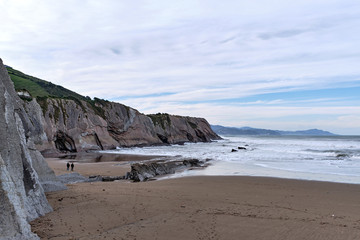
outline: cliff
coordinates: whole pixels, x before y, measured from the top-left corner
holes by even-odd
[[[0,211],[0,239],[8,240],[27,239],[39,239],[32,231],[28,222],[53,210],[45,198],[45,192],[65,189],[66,187],[58,181],[54,173],[48,166],[39,150],[43,152],[75,152],[93,150],[110,149],[120,146],[131,146],[193,142],[206,142],[220,138],[211,129],[207,121],[202,118],[183,117],[164,114],[145,115],[132,108],[121,104],[98,99],[93,100],[51,83],[31,77],[11,68],[6,69],[0,58]]]
[[[166,114],[144,115],[134,109],[121,104],[102,100],[96,100],[93,106],[88,101],[53,98],[47,98],[43,100],[38,100],[42,108],[42,114],[39,114],[39,109],[35,112],[36,99],[30,102],[26,102],[26,109],[35,111],[33,122],[40,122],[43,127],[46,136],[39,136],[38,141],[38,149],[44,152],[51,152],[55,151],[66,152],[78,152],[92,150],[96,150],[113,149],[120,146],[130,147],[133,146],[141,146],[161,144],[171,144],[189,142],[206,142],[220,138],[211,130],[209,123],[205,119],[199,118],[175,116]]]
[[[39,126],[33,124],[28,114],[23,106],[23,102],[18,96],[3,64],[0,58],[0,207],[1,211],[0,218],[0,239],[39,239],[36,235],[32,233],[28,222],[52,210],[44,194],[45,190],[55,190],[64,189],[65,186],[58,182],[53,172],[47,165],[42,156],[35,147],[35,143],[43,132],[39,131]]]
[[[29,76],[14,69],[8,68],[9,73],[15,84],[15,88],[24,101],[24,107],[31,117],[31,121],[36,127],[38,133],[35,140],[36,146],[42,153],[67,152],[79,152],[93,150],[113,149],[117,147],[145,146],[163,144],[180,144],[186,142],[207,142],[221,138],[213,132],[208,122],[202,118],[186,117],[163,114],[144,115],[135,109],[121,104],[95,98],[93,100],[61,87],[40,79]]]

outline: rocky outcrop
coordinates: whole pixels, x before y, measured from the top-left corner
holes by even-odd
[[[145,115],[134,109],[121,104],[98,99],[93,102],[71,99],[47,98],[38,98],[37,101],[41,106],[41,110],[37,108],[38,113],[33,115],[35,119],[32,120],[42,126],[46,136],[37,136],[37,147],[42,153],[65,152],[81,152],[95,150],[113,149],[120,146],[124,147],[182,143],[187,142],[207,142],[213,140],[220,139],[220,137],[214,133],[206,120],[202,118],[184,117],[165,114]],[[29,103],[25,103],[27,111],[34,111],[35,99]]]
[[[188,160],[174,161],[155,162],[143,163],[139,163],[131,165],[131,172],[129,172],[125,178],[138,182],[146,181],[155,177],[168,174],[174,174],[175,172],[191,168],[192,167],[200,167],[204,166],[204,162],[202,162],[197,159],[186,159]]]
[[[153,115],[149,115],[154,125],[154,130],[159,139],[164,143],[170,143],[199,142],[209,142],[212,140],[216,140],[221,138],[213,132],[208,122],[203,118],[187,117],[170,115],[166,114],[155,114]]]
[[[31,116],[26,112],[22,102],[15,92],[13,84],[10,79],[5,68],[0,58],[0,213],[0,239],[39,239],[36,235],[32,233],[28,222],[53,210],[45,197],[42,181],[48,183],[48,188],[62,189],[65,187],[57,182],[55,175],[48,167],[40,153],[36,150],[35,146],[41,139],[46,137],[44,133],[40,131],[41,126],[31,121]]]

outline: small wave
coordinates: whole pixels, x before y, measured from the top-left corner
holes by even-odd
[[[187,157],[190,158],[196,158],[200,160],[213,159],[213,166],[208,168],[203,174],[226,174],[235,175],[246,174],[258,175],[265,174],[271,176],[283,175],[296,177],[300,174],[309,174],[316,177],[321,174],[352,175],[359,176],[360,168],[360,142],[355,142],[351,139],[347,140],[343,138],[339,142],[337,138],[333,139],[298,139],[280,138],[244,137],[242,138],[228,138],[228,139],[210,143],[190,143],[183,145],[158,146],[138,148],[120,148],[111,152],[119,154],[152,155],[158,156],[160,155],[173,158]],[[236,153],[231,153],[231,149],[236,149],[241,145],[247,149]],[[187,174],[195,174],[192,171]]]

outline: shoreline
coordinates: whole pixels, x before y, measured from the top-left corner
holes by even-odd
[[[49,157],[45,158],[45,160],[49,166],[55,173],[56,176],[73,172],[66,169],[66,163],[75,163],[74,171],[82,175],[87,177],[92,175],[113,176],[117,176],[124,175],[130,171],[131,164],[135,163],[139,163],[156,160],[165,159],[169,157],[159,156],[136,155],[128,154],[119,154],[97,153],[87,153],[83,154],[71,155],[66,155],[62,157]]]
[[[196,176],[135,183],[127,181],[83,183],[69,184],[68,190],[48,193],[47,197],[54,211],[32,222],[32,230],[43,239],[61,240],[66,239],[325,239],[360,239],[360,217],[358,213],[360,209],[360,185],[340,183],[261,177],[235,176]],[[121,171],[108,163],[102,165],[97,163],[86,169],[76,165],[75,170],[87,171],[92,174],[98,171]]]
[[[157,161],[168,160],[172,156],[158,156],[134,154],[123,154],[99,153],[101,155],[118,155],[117,159],[124,159],[120,161],[118,160],[113,161],[108,159],[107,161],[99,162],[87,161],[80,157],[75,159],[59,157],[46,157],[45,160],[49,166],[54,172],[56,176],[72,172],[66,170],[66,162],[74,162],[76,165],[75,172],[87,177],[93,175],[99,175],[110,176],[111,173],[122,173],[126,174],[126,172],[130,171],[131,164],[152,161]],[[210,177],[230,177],[268,179],[272,179],[296,181],[327,183],[331,184],[360,185],[359,183],[345,182],[339,182],[323,180],[304,179],[300,178],[280,177],[257,175],[232,175],[228,174],[218,175],[181,175],[181,171],[177,173],[160,176],[153,180],[167,180],[185,178]],[[86,153],[87,159],[95,159],[95,157],[98,153]],[[187,169],[187,171],[204,171],[204,169],[199,168],[197,169]],[[111,158],[110,156],[105,158]]]
[[[307,137],[303,139],[289,137],[285,137],[286,141],[279,137],[267,139],[266,137],[262,137],[252,138],[248,136],[240,138],[231,138],[224,140],[211,143],[199,144],[186,144],[186,146],[177,146],[145,148],[124,148],[117,151],[126,154],[143,154],[147,155],[156,154],[167,154],[171,156],[181,156],[203,160],[211,159],[213,164],[201,172],[185,172],[179,175],[216,175],[259,176],[277,177],[280,176],[285,178],[348,183],[360,184],[360,162],[358,161],[360,148],[358,138],[350,139],[346,138],[342,139],[335,138],[326,140],[315,139]]]

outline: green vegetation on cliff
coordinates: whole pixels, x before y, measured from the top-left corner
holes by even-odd
[[[197,129],[198,128],[197,124],[194,123],[190,121],[188,121],[188,123],[193,129]]]
[[[85,101],[89,99],[81,95],[67,89],[61,86],[53,84],[53,83],[30,76],[23,73],[10,67],[6,68],[11,79],[14,83],[15,89],[16,91],[27,90],[31,95],[31,96],[35,98],[40,97],[65,98],[73,97],[74,98]]]
[[[67,89],[63,87],[41,79],[25,74],[17,70],[7,66],[8,73],[11,79],[14,83],[15,91],[21,91],[26,90],[32,96],[30,97],[36,98],[42,109],[45,115],[48,108],[48,99],[61,99],[72,100],[78,105],[86,112],[86,109],[82,101],[86,102],[88,106],[93,109],[95,113],[105,119],[105,112],[102,107],[107,105],[108,101],[97,98],[95,97],[93,101],[90,97],[86,97]],[[60,114],[60,109],[57,108],[55,112],[55,118],[57,122]],[[66,117],[63,106],[59,106],[62,110],[64,117]],[[60,104],[62,102],[56,101]]]
[[[164,130],[167,121],[167,125],[170,126],[171,122],[171,120],[169,114],[163,113],[158,113],[156,114],[152,114],[146,115],[151,118],[151,119],[155,126],[156,125],[160,125]]]
[[[32,96],[37,97],[44,97],[49,95],[47,91],[46,91],[42,88],[36,83],[26,78],[14,74],[10,74],[10,70],[9,73],[9,74],[11,78],[14,83],[16,91],[27,90]]]

